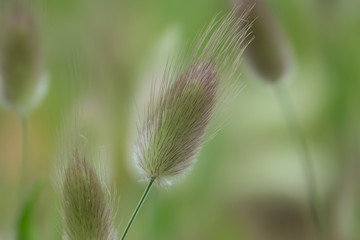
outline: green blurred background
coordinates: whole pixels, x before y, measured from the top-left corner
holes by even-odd
[[[229,2],[225,0],[41,0],[29,1],[40,19],[47,71],[50,78],[49,91],[44,100],[29,116],[29,144],[28,189],[38,181],[46,183],[37,202],[33,219],[39,239],[61,239],[62,225],[60,198],[55,187],[59,137],[62,123],[69,118],[73,109],[81,109],[83,117],[80,124],[92,153],[101,152],[102,159],[109,169],[106,176],[117,200],[117,213],[115,221],[121,233],[146,185],[133,167],[131,156],[136,130],[137,108],[142,109],[144,95],[150,91],[150,80],[162,72],[169,54],[180,50],[195,39],[216,14],[229,12]],[[242,81],[246,83],[246,87],[229,108],[230,120],[214,139],[205,145],[192,171],[183,179],[164,189],[154,187],[129,233],[128,239],[305,239],[311,239],[312,230],[307,213],[305,184],[295,147],[287,128],[273,88],[256,77],[244,61]],[[360,107],[360,0],[264,0],[281,25],[292,51],[293,69],[286,84],[315,162],[318,184],[335,240],[360,239],[360,211],[358,195],[360,179],[356,175],[360,153]],[[0,107],[0,239],[12,239],[14,226],[20,208],[16,200],[20,173],[21,149],[21,123],[15,113]],[[0,8],[10,1],[1,0]],[[264,232],[267,238],[262,238],[260,232]]]

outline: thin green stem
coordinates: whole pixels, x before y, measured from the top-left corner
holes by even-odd
[[[22,137],[21,135],[22,141],[22,153],[21,151],[22,157],[21,164],[20,169],[21,167],[20,178],[20,189],[24,189],[24,187],[26,183],[27,174],[26,173],[27,168],[28,150],[28,131],[27,118],[24,116],[22,116],[21,119],[21,127]]]
[[[297,145],[304,176],[307,188],[308,194],[308,199],[311,213],[314,223],[319,235],[322,239],[326,239],[325,235],[324,226],[322,223],[323,217],[322,219],[321,209],[316,180],[316,175],[314,166],[307,143],[301,128],[297,120],[290,97],[285,87],[281,85],[277,85],[275,88],[277,97],[290,131]]]
[[[124,240],[133,222],[145,200],[149,192],[151,187],[155,180],[155,178],[151,178],[148,185],[147,186],[138,204],[129,221],[127,225],[121,238],[121,240]]]

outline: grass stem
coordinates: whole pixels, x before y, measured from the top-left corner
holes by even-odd
[[[124,240],[132,224],[140,209],[147,196],[149,192],[151,187],[155,180],[153,177],[152,179],[150,179],[149,183],[146,188],[138,204],[129,221],[127,225],[121,238],[121,240]]]
[[[282,110],[290,132],[297,146],[299,155],[306,184],[309,204],[310,209],[313,220],[317,231],[320,238],[324,240],[327,239],[324,229],[322,214],[322,210],[318,193],[316,177],[315,169],[307,143],[305,137],[295,114],[291,99],[285,86],[280,84],[275,87],[276,95],[280,106]]]
[[[21,154],[20,179],[20,187],[21,191],[25,189],[26,182],[27,178],[27,168],[28,162],[27,164],[28,158],[28,124],[27,119],[25,116],[21,116],[21,131],[22,135],[21,136],[22,140],[22,144],[21,148],[22,150]]]

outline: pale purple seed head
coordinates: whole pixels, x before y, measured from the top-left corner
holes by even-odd
[[[205,140],[205,134],[212,119],[216,108],[223,97],[231,93],[233,89],[229,89],[231,80],[239,77],[239,63],[241,54],[248,39],[249,22],[244,19],[234,18],[235,10],[222,19],[213,21],[207,29],[192,53],[189,61],[182,60],[180,65],[169,64],[163,76],[159,93],[153,90],[151,99],[146,109],[144,119],[139,127],[138,137],[135,146],[134,156],[138,166],[145,174],[147,178],[155,179],[159,182],[184,173],[191,167]]]

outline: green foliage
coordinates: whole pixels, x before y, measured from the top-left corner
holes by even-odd
[[[35,223],[36,218],[34,215],[35,210],[37,201],[43,189],[43,185],[42,183],[38,183],[33,186],[33,187],[26,198],[26,199],[21,209],[21,211],[18,218],[16,228],[16,239],[19,240],[37,240],[38,238],[36,235],[37,231],[36,230]]]

